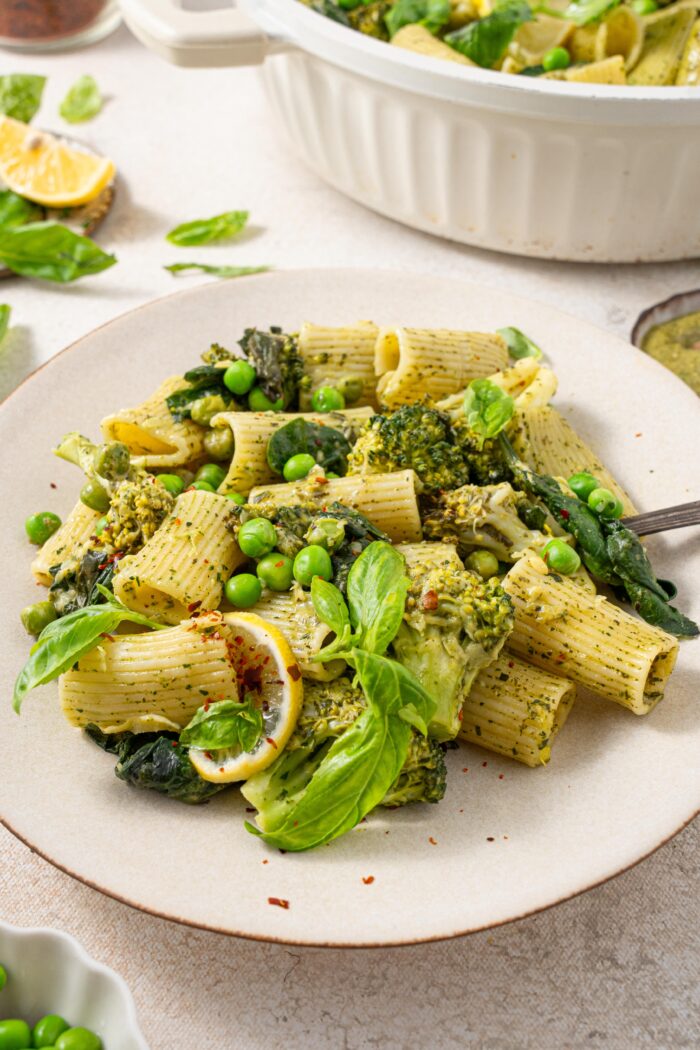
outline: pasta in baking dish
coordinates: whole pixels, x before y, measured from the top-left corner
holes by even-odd
[[[127,783],[195,804],[236,783],[257,814],[253,831],[280,849],[307,850],[345,833],[376,807],[440,801],[446,789],[446,749],[462,741],[534,768],[546,766],[578,694],[592,694],[643,717],[661,700],[683,639],[699,630],[673,603],[674,585],[657,578],[641,541],[623,519],[636,511],[630,495],[553,401],[558,382],[537,344],[515,327],[486,332],[379,325],[366,321],[335,327],[305,322],[296,333],[250,328],[233,350],[214,343],[187,373],[169,378],[134,408],[118,410],[103,421],[101,443],[71,431],[54,451],[83,472],[78,500],[62,524],[55,514],[35,515],[26,522],[29,538],[41,546],[31,568],[47,597],[22,611],[22,621],[37,640],[15,685],[16,708],[33,687],[57,679],[65,718],[117,758],[116,774]],[[576,46],[596,53],[597,41],[580,35]],[[540,37],[531,27],[526,44],[534,50]]]

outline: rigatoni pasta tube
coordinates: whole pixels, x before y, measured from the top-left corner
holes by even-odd
[[[203,438],[207,430],[188,419],[178,422],[172,417],[165,400],[172,393],[187,386],[182,376],[174,376],[165,380],[151,396],[141,404],[131,409],[125,409],[102,420],[101,426],[106,441],[119,441],[126,445],[136,463],[151,468],[159,468],[181,466],[201,456],[204,451]]]
[[[375,370],[380,377],[377,386],[377,396],[382,403],[391,408],[427,397],[438,400],[458,391],[473,379],[487,376],[506,367],[509,358],[505,341],[498,334],[458,331],[443,329],[382,328],[377,339]]]
[[[573,680],[601,696],[628,708],[638,715],[647,714],[661,698],[677,657],[678,642],[675,638],[620,609],[601,595],[591,595],[564,577],[549,571],[542,558],[536,555],[525,555],[513,566],[503,579],[503,587],[513,600],[515,615],[514,628],[506,647],[529,662],[550,672]]]
[[[422,542],[418,543],[398,544],[396,549],[405,557],[406,571],[409,577],[413,577],[436,568],[442,567],[451,569],[455,571],[464,571],[464,566],[454,544],[441,542]]]
[[[323,385],[337,386],[342,380],[351,378],[359,380],[362,385],[362,394],[352,405],[376,405],[376,377],[374,367],[375,344],[379,328],[371,322],[360,322],[349,326],[337,327],[322,326],[306,322],[300,327],[297,344],[299,353],[304,362],[305,373],[310,385],[300,390],[300,405],[305,410],[309,408],[314,390]]]
[[[437,38],[425,27],[417,23],[413,23],[404,26],[391,37],[390,44],[416,53],[473,67],[476,65],[471,60]]]
[[[79,501],[59,528],[42,546],[31,565],[31,569],[38,582],[48,585],[53,581],[49,570],[68,558],[80,559],[89,546],[100,514]]]
[[[215,609],[221,601],[224,586],[234,569],[247,560],[238,547],[232,528],[235,521],[232,502],[225,497],[199,490],[188,490],[176,500],[174,510],[139,552],[122,560],[114,577],[114,594],[130,608],[142,612],[158,622],[175,624],[187,617],[195,603],[202,609]]]
[[[500,655],[495,662],[478,673],[462,709],[460,738],[489,750],[515,759],[531,767],[543,765],[550,760],[552,740],[562,727],[575,700],[576,688],[574,683],[528,664],[508,653]]]
[[[109,733],[129,730],[137,733],[166,729],[178,731],[188,723],[199,707],[208,700],[238,699],[236,670],[230,658],[230,641],[220,613],[208,613],[185,621],[175,627],[135,634],[110,636],[78,661],[77,665],[60,679],[59,694],[64,714],[73,725],[82,726],[92,723]]]
[[[313,658],[332,637],[332,633],[326,624],[319,620],[309,597],[294,592],[286,593],[266,592],[256,604],[253,611],[267,622],[275,625],[287,639],[304,677],[322,681],[327,681],[337,678],[343,671],[346,665],[344,660],[336,660],[325,662],[314,662]]]
[[[411,470],[387,474],[355,475],[336,479],[314,478],[306,482],[265,486],[253,489],[249,496],[249,502],[261,501],[277,507],[312,501],[321,507],[337,502],[360,512],[395,543],[418,542],[423,537],[416,495],[416,474]]]
[[[312,413],[307,414],[268,412],[261,413],[247,412],[221,412],[212,418],[212,427],[229,427],[234,437],[234,453],[225,478],[218,489],[223,493],[234,492],[246,493],[254,486],[263,484],[276,478],[267,461],[267,445],[274,432],[290,421],[300,418],[341,430],[345,433],[355,434],[373,414],[373,410],[367,406],[335,413],[318,414]]]

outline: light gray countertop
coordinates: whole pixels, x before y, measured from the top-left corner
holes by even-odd
[[[392,950],[311,950],[239,941],[171,925],[105,898],[55,870],[0,828],[0,917],[18,925],[55,925],[76,935],[91,953],[121,971],[134,992],[144,1030],[154,1049],[240,1050],[479,1047],[488,1050],[582,1048],[679,1050],[700,1045],[698,826],[687,829],[645,862],[610,883],[538,916],[458,941]],[[52,287],[18,279],[0,283],[0,301],[13,305],[13,327],[0,353],[0,397],[8,393],[33,369],[89,330],[148,300],[198,283],[202,277],[173,278],[161,266],[184,257],[249,265],[265,262],[280,268],[345,265],[424,271],[486,282],[547,302],[626,337],[640,309],[677,291],[700,286],[700,268],[696,263],[608,267],[538,262],[471,250],[402,228],[341,197],[302,167],[270,118],[257,75],[249,71],[185,71],[164,65],[121,31],[92,50],[32,58],[3,53],[2,72],[31,71],[50,76],[38,124],[61,130],[56,107],[71,83],[82,73],[92,73],[110,98],[101,117],[73,132],[113,157],[121,171],[116,203],[99,239],[119,256],[119,266],[73,286]],[[252,230],[233,246],[184,251],[165,243],[164,233],[178,222],[235,208],[250,209]]]

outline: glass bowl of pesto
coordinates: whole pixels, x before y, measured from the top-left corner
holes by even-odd
[[[677,294],[648,308],[640,314],[632,330],[631,342],[671,370],[700,396],[700,289]]]
[[[0,921],[0,963],[4,972],[0,992],[0,1017],[22,1019],[31,1027],[48,1015],[57,1015],[72,1027],[87,1028],[98,1036],[104,1050],[150,1050],[139,1028],[133,999],[123,979],[110,969],[90,957],[78,942],[66,933],[46,928],[19,928]]]
[[[417,53],[351,29],[296,0],[241,0],[240,6],[212,8],[211,1],[180,7],[175,0],[122,0],[122,13],[135,35],[164,58],[184,66],[261,65],[271,104],[294,147],[311,168],[335,187],[372,209],[415,228],[470,245],[544,258],[598,262],[669,260],[697,256],[700,249],[700,87],[585,83],[505,73]],[[680,11],[697,0],[675,0]]]

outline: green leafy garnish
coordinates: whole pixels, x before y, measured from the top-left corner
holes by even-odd
[[[0,343],[2,342],[8,330],[11,316],[11,307],[5,303],[0,306]]]
[[[21,226],[0,226],[0,259],[4,265],[19,275],[63,283],[103,271],[116,263],[116,257],[105,252],[91,240],[75,233],[67,227],[54,222],[36,222]]]
[[[0,112],[19,121],[26,123],[30,122],[40,107],[46,78],[42,76],[27,74],[11,74],[0,76]]]
[[[619,4],[621,0],[573,0],[563,12],[563,17],[574,22],[580,27],[601,18]]]
[[[485,441],[496,436],[511,419],[514,411],[513,399],[488,379],[478,379],[471,382],[466,392],[464,402],[464,411],[467,423],[475,438],[479,449],[483,449]]]
[[[261,711],[254,703],[252,696],[247,696],[244,702],[224,700],[201,706],[180,734],[180,743],[198,750],[215,750],[238,748],[245,752],[251,752],[258,742],[263,731],[263,720]]]
[[[10,190],[0,190],[0,227],[9,226],[18,226],[43,219],[44,211],[41,207],[29,201]]]
[[[194,270],[222,278],[234,278],[268,271],[270,267],[266,265],[250,267],[227,265],[212,265],[192,262],[170,264],[163,268],[173,274]]]
[[[449,21],[451,8],[449,0],[398,0],[392,6],[385,17],[385,22],[392,38],[403,26],[417,23],[423,26],[433,33],[437,33]]]
[[[269,440],[267,450],[267,460],[270,467],[276,474],[282,474],[284,466],[292,456],[304,453],[309,454],[327,471],[332,471],[343,477],[347,472],[347,458],[351,450],[350,443],[342,432],[331,427],[298,418],[288,422],[277,430]]]
[[[542,350],[519,329],[514,327],[505,327],[497,329],[497,333],[503,338],[507,345],[510,356],[516,360],[528,357],[532,357],[536,359],[542,358]]]
[[[91,119],[99,113],[103,104],[103,99],[96,81],[89,75],[84,75],[77,80],[68,91],[59,108],[59,113],[64,120],[70,123],[80,123]]]
[[[179,246],[197,246],[232,238],[243,230],[247,223],[250,213],[246,211],[231,211],[206,219],[200,219],[178,225],[166,235],[168,241]]]
[[[347,583],[347,598],[351,623],[356,633],[355,645],[364,650],[379,654],[384,653],[396,635],[402,620],[409,581],[406,575],[404,558],[394,547],[381,541],[376,541],[368,546],[356,560],[349,573]]]
[[[96,646],[103,635],[112,633],[122,622],[131,622],[158,630],[164,625],[158,624],[141,614],[129,609],[104,587],[98,585],[97,589],[105,599],[105,604],[89,605],[55,620],[44,629],[31,649],[29,658],[16,679],[13,697],[13,706],[18,713],[24,697],[30,690],[53,680],[68,670],[82,657]]]
[[[506,0],[484,18],[472,22],[446,35],[444,39],[446,43],[478,65],[485,68],[492,68],[502,57],[519,27],[533,18],[532,11],[529,5],[521,0]]]

